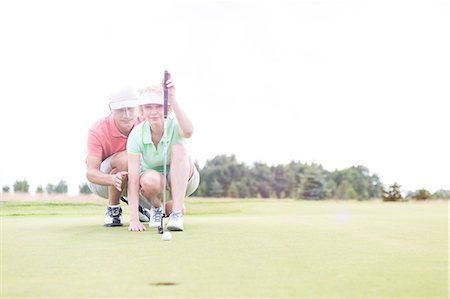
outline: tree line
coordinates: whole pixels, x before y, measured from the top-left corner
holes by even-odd
[[[201,181],[200,186],[193,196],[204,197],[255,198],[273,198],[314,199],[362,199],[381,198],[387,201],[394,201],[402,199],[400,192],[400,185],[394,182],[394,190],[385,190],[378,175],[370,172],[366,166],[354,166],[340,170],[327,171],[320,164],[312,163],[304,163],[293,161],[289,163],[272,166],[259,162],[249,166],[243,163],[239,163],[234,155],[218,155],[205,163],[204,167],[200,169]],[[424,199],[435,198],[450,198],[450,191],[442,190],[432,194],[424,188],[414,192],[409,191],[406,198]],[[393,185],[388,188],[392,189]]]
[[[267,198],[321,199],[328,198],[351,199],[356,198],[363,199],[380,198],[382,184],[378,175],[372,174],[365,166],[355,166],[343,170],[327,171],[320,164],[312,163],[304,163],[293,161],[288,164],[283,164],[272,166],[258,162],[250,166],[238,162],[235,156],[219,155],[206,162],[204,167],[200,169],[201,181],[199,188],[194,195],[200,197]]]
[[[35,192],[37,194],[68,194],[68,187],[67,182],[62,178],[58,183],[54,184],[49,182],[44,189],[42,185],[37,185]],[[16,180],[12,186],[15,193],[29,193],[30,186],[27,180],[23,179],[24,180]],[[79,185],[79,194],[90,194],[91,192],[86,182]],[[5,194],[10,192],[10,186],[6,185],[2,185],[2,190]]]
[[[385,190],[378,175],[370,172],[366,166],[354,166],[340,170],[327,171],[320,164],[312,163],[304,163],[293,161],[289,163],[272,166],[259,162],[249,166],[244,163],[239,163],[234,155],[219,155],[206,162],[203,168],[197,167],[200,173],[201,181],[198,190],[192,195],[197,197],[260,198],[266,198],[319,199],[362,199],[381,198],[386,201],[396,201],[411,198],[419,199],[440,198],[450,198],[450,190],[440,190],[432,194],[427,189],[420,189],[416,191],[410,191],[402,198],[399,185],[395,183]],[[48,183],[44,189],[40,184],[35,190],[35,194],[65,194],[69,191],[66,181],[62,179],[56,184]],[[24,179],[15,182],[13,188],[15,193],[29,193],[29,183]],[[91,192],[86,182],[78,186],[80,194],[90,194]],[[11,187],[4,185],[2,189],[4,193],[8,193]]]

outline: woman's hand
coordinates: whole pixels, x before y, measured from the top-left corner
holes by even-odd
[[[168,72],[168,81],[167,79],[166,84],[168,91],[168,100],[170,104],[173,104],[173,101],[175,101],[175,85],[171,76],[170,72]],[[163,88],[164,86],[164,82],[163,83]],[[162,80],[164,81],[164,79]]]
[[[145,231],[145,226],[138,220],[131,220],[128,229],[130,231]]]

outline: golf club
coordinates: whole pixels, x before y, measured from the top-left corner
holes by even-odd
[[[167,177],[166,179],[167,171],[167,125],[168,103],[168,93],[167,82],[169,75],[168,71],[165,69],[164,76],[164,110],[163,145],[163,158],[164,162],[163,167],[163,198],[162,211],[163,209],[160,226],[158,228],[158,233],[163,235],[164,229],[164,218],[167,217],[166,212],[166,197]]]

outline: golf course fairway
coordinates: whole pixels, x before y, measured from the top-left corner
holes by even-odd
[[[354,298],[448,298],[449,233],[448,228],[449,206],[447,201],[385,203],[378,201],[327,201],[196,199],[187,200],[187,213],[184,218],[185,232],[172,232],[172,241],[163,241],[156,231],[148,229],[144,232],[131,232],[127,231],[129,220],[128,207],[124,206],[123,227],[107,228],[102,226],[105,204],[94,202],[48,202],[44,199],[35,202],[1,201],[1,298],[319,298],[323,299]]]

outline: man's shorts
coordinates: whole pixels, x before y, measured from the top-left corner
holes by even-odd
[[[192,164],[194,171],[193,175],[191,177],[188,182],[185,196],[187,197],[193,194],[197,189],[199,185],[200,181],[200,176],[198,171],[194,164]],[[108,199],[108,186],[99,185],[88,182],[88,185],[93,194],[95,194],[103,198]],[[110,173],[112,169],[111,165],[112,155],[104,160],[101,164],[100,169],[103,173]],[[140,205],[146,208],[150,208],[148,201],[140,193],[140,200],[139,198]],[[170,183],[170,178],[169,174],[166,175],[168,184],[167,185],[168,196],[167,200],[171,200]],[[121,195],[127,199],[127,187],[126,185]]]
[[[88,185],[93,194],[95,194],[103,198],[108,199],[108,187],[110,186],[99,185],[92,183],[88,181]],[[107,158],[101,163],[100,170],[101,172],[109,174],[112,170],[111,163],[113,155],[112,155]],[[123,189],[122,196],[126,191],[126,187],[124,191]]]

